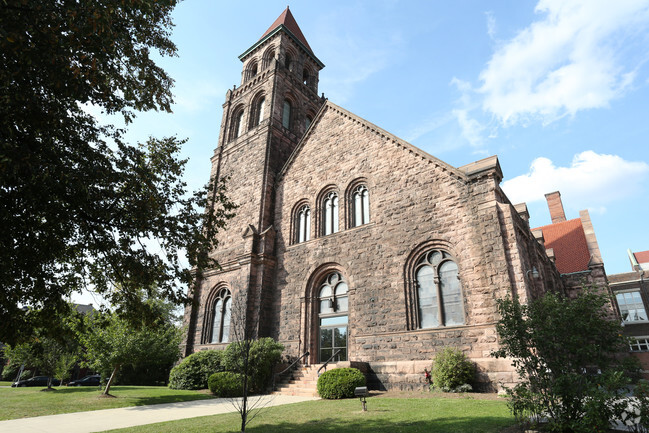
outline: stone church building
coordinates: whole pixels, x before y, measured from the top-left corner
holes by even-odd
[[[219,249],[213,253],[221,268],[206,271],[194,295],[196,303],[185,312],[187,330],[184,355],[200,350],[223,349],[232,338],[233,307],[237,300],[246,304],[248,325],[258,337],[270,336],[285,345],[285,358],[293,360],[308,351],[306,362],[314,365],[331,359],[363,365],[370,376],[370,387],[408,389],[424,387],[423,371],[442,347],[457,347],[477,363],[481,385],[493,389],[514,379],[510,361],[493,359],[490,354],[496,347],[496,299],[515,295],[524,302],[548,290],[565,290],[564,280],[543,243],[543,234],[530,230],[525,204],[514,206],[499,187],[503,174],[495,155],[457,168],[448,164],[318,95],[319,72],[324,68],[287,8],[262,36],[239,57],[243,65],[241,84],[226,93],[218,145],[212,158],[212,179],[228,178],[228,196],[239,205],[236,216],[219,235]]]

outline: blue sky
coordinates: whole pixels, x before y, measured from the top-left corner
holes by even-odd
[[[631,271],[625,250],[648,251],[649,181],[649,64],[649,1],[568,0],[487,2],[483,1],[339,1],[291,1],[290,8],[313,51],[326,66],[320,73],[319,91],[335,103],[457,167],[496,153],[504,172],[503,188],[514,203],[527,202],[533,228],[551,223],[543,193],[560,190],[567,218],[577,218],[580,209],[589,209],[608,274]],[[159,63],[176,79],[174,114],[140,113],[127,135],[134,141],[143,141],[150,135],[161,137],[171,135],[188,138],[183,154],[190,159],[186,179],[192,189],[208,182],[211,156],[217,144],[223,103],[227,89],[240,84],[242,66],[237,56],[254,44],[287,6],[287,1],[238,1],[186,0],[173,13],[176,26],[172,38],[179,48],[177,58],[163,58]]]

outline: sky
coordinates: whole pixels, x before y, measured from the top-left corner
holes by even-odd
[[[327,66],[320,72],[319,89],[329,100],[456,167],[497,154],[505,177],[501,185],[513,204],[527,202],[531,228],[551,223],[544,194],[560,190],[567,219],[578,218],[580,209],[589,210],[608,274],[631,271],[626,251],[649,251],[649,146],[649,0],[570,0],[512,1],[331,0],[326,3],[304,0],[289,2],[290,9],[315,55]],[[131,126],[127,136],[132,142],[172,135],[187,139],[182,156],[189,158],[185,180],[193,190],[208,182],[211,157],[217,144],[226,91],[241,82],[242,63],[237,57],[255,43],[287,6],[287,1],[264,0],[244,1],[185,0],[173,12],[175,27],[171,38],[178,46],[178,56],[157,61],[175,80],[173,113],[141,113]]]

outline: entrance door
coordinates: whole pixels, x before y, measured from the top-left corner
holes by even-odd
[[[348,360],[347,346],[348,340],[348,285],[337,271],[329,274],[321,286],[319,293],[319,355],[318,362],[323,363],[330,359],[335,353],[337,355],[331,360],[334,362]]]

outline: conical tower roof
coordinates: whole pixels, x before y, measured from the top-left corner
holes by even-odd
[[[308,43],[295,19],[290,11],[288,6],[268,29],[262,36],[259,40],[260,42],[262,40],[274,30],[281,25],[284,25],[306,48],[312,53],[313,53]]]

